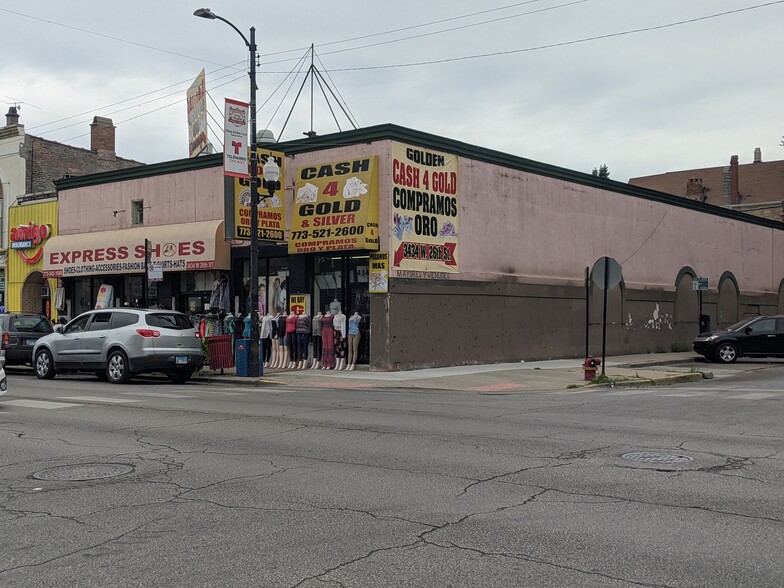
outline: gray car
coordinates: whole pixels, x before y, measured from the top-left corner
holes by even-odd
[[[164,372],[173,383],[184,383],[203,365],[202,346],[198,332],[185,314],[168,310],[145,310],[125,308],[112,308],[89,311],[76,317],[64,326],[38,340],[33,350],[34,368],[38,379],[52,379],[58,373],[68,371],[92,371],[101,379],[116,383],[127,383],[133,375],[148,372]]]

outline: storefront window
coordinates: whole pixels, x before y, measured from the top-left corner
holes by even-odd
[[[339,256],[320,256],[316,258],[314,296],[314,307],[315,311],[327,312],[329,308],[330,303],[335,300],[339,301],[344,312],[345,312],[345,305],[342,297],[343,257]]]

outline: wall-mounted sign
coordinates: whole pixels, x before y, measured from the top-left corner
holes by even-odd
[[[18,251],[19,256],[25,263],[32,264],[37,263],[41,258],[43,254],[43,242],[52,235],[52,226],[47,224],[41,225],[31,222],[26,225],[22,225],[10,228],[10,248]],[[29,253],[30,249],[35,250],[33,253]]]
[[[705,277],[698,277],[693,279],[693,290],[698,291],[707,291],[709,287],[709,279]]]
[[[393,142],[391,146],[392,167],[391,248],[393,255],[393,269],[421,272],[458,272],[459,199],[458,182],[458,156]]]
[[[289,307],[291,313],[297,315],[310,314],[310,294],[293,294],[289,296]]]
[[[248,153],[248,136],[249,104],[226,98],[225,103],[224,132],[224,175],[242,178],[249,178]]]
[[[369,293],[387,293],[389,288],[389,256],[388,252],[371,252],[369,255]]]
[[[355,250],[379,250],[377,155],[345,161],[305,166],[298,168],[288,250],[290,254],[326,251]]]
[[[281,178],[285,178],[285,155],[281,152],[257,148],[258,159],[257,174],[259,179],[258,228],[258,236],[259,240],[284,241],[285,236],[286,216],[284,190],[276,192],[270,197],[268,191],[262,188],[263,168],[269,157],[273,157],[281,170]],[[234,238],[240,240],[249,240],[251,233],[251,193],[250,180],[246,178],[234,178]]]

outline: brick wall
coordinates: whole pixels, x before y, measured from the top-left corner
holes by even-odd
[[[62,178],[67,175],[83,175],[144,165],[139,162],[118,157],[112,153],[101,151],[97,153],[86,149],[71,146],[28,135],[25,139],[21,152],[26,161],[26,193],[32,193],[54,191],[53,181]]]

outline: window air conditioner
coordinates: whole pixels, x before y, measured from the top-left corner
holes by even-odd
[[[42,286],[41,289],[41,296],[42,298],[46,298],[50,297],[50,288],[47,286]]]

